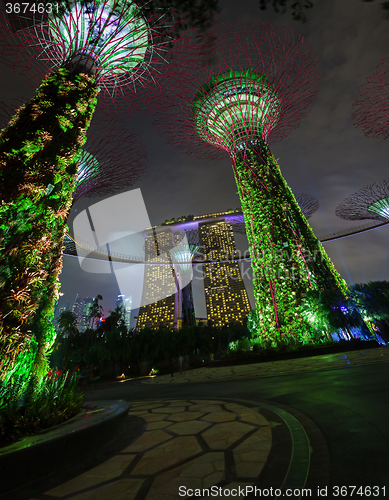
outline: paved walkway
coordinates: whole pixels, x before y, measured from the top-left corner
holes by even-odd
[[[77,500],[175,500],[179,498],[206,498],[212,492],[214,497],[236,496],[242,498],[255,491],[255,487],[269,492],[269,488],[295,491],[310,487],[316,491],[318,486],[324,487],[328,483],[329,468],[328,451],[320,432],[313,423],[302,414],[292,410],[295,415],[278,406],[262,403],[223,400],[189,399],[181,400],[138,402],[131,405],[130,414],[142,417],[147,425],[144,433],[130,445],[124,444],[121,452],[92,469],[38,496],[39,499],[63,498]]]
[[[246,378],[275,376],[286,375],[293,373],[300,373],[306,371],[320,371],[380,362],[389,361],[389,347],[380,347],[371,349],[352,351],[342,353],[303,358],[249,364],[224,367],[207,367],[185,371],[181,374],[157,376],[152,378],[146,378],[141,382],[144,384],[163,384],[197,382],[233,380],[237,380]]]
[[[257,487],[263,496],[282,496],[285,492],[290,498],[317,497],[318,487],[323,494],[329,482],[329,455],[327,445],[320,430],[308,417],[294,409],[270,402],[220,399],[189,399],[131,402],[130,414],[144,421],[144,432],[134,441],[120,443],[120,450],[95,467],[50,488],[40,489],[40,493],[29,496],[30,500],[70,499],[75,500],[176,500],[180,498],[223,498],[227,496],[254,498],[253,493]],[[356,351],[332,355],[239,366],[191,370],[173,377],[169,375],[143,380],[149,384],[194,382],[216,380],[229,380],[253,377],[265,377],[314,370],[322,370],[389,361],[389,348],[377,348],[364,351]],[[309,495],[303,489],[311,490]]]

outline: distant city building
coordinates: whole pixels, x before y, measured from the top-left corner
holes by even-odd
[[[131,323],[132,303],[132,296],[130,296],[125,298],[124,307],[125,305],[125,321],[127,328],[130,328],[131,327]]]
[[[90,325],[90,320],[89,316],[92,305],[94,299],[86,297],[87,298],[82,298],[77,294],[72,308],[72,312],[76,313],[77,321],[76,326],[79,332],[84,332]]]
[[[205,296],[207,315],[213,326],[217,327],[236,322],[242,323],[246,319],[251,308],[247,292],[243,281],[238,263],[228,261],[236,258],[236,247],[231,224],[222,219],[215,220],[199,223],[199,239],[206,259],[215,262],[203,263]]]
[[[148,263],[145,266],[144,283],[142,295],[142,303],[146,305],[140,307],[136,326],[137,330],[147,327],[156,328],[161,325],[173,328],[177,326],[177,312],[175,306],[176,282],[176,278],[171,258],[168,252],[176,245],[180,244],[180,235],[172,232],[170,228],[154,228],[148,229],[145,235],[145,259]]]
[[[116,306],[124,306],[125,295],[121,294],[119,294],[116,299]]]
[[[125,323],[127,328],[130,328],[131,324],[132,301],[132,296],[130,296],[126,297],[125,295],[121,294],[117,296],[116,302],[116,306],[121,306],[123,307],[125,312],[124,317],[125,315]]]
[[[79,330],[81,325],[82,320],[84,303],[80,296],[77,294],[74,302],[72,308],[72,312],[76,315],[77,321],[76,325]]]

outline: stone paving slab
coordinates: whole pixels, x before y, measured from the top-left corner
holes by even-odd
[[[389,347],[379,347],[379,348],[345,352],[341,353],[311,357],[267,362],[255,363],[247,365],[242,365],[223,367],[207,367],[189,370],[173,376],[167,375],[145,378],[141,380],[141,384],[166,384],[215,381],[236,380],[248,378],[268,377],[273,376],[288,375],[294,373],[300,373],[308,371],[321,371],[331,369],[344,368],[372,363],[385,362],[389,361]]]
[[[320,432],[312,422],[301,414],[292,415],[287,409],[264,402],[228,400],[203,400],[190,399],[131,403],[129,413],[143,419],[148,423],[145,432],[131,444],[123,442],[123,447],[120,452],[97,466],[36,496],[41,500],[52,499],[92,500],[175,500],[179,498],[189,498],[196,492],[195,498],[207,498],[206,490],[215,487],[219,497],[223,497],[223,490],[234,488],[264,487],[269,484],[273,487],[293,486],[302,488],[307,483],[309,472],[315,472],[311,459],[312,452],[320,451],[320,467],[325,470],[326,446]],[[329,478],[321,477],[321,485],[327,484]],[[192,495],[182,495],[189,490],[193,490]],[[186,417],[177,419],[178,415]],[[153,427],[158,423],[160,428]]]

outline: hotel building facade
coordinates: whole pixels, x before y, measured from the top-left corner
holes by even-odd
[[[142,301],[145,305],[140,308],[138,317],[137,326],[138,331],[145,327],[157,328],[161,325],[179,329],[181,323],[182,305],[178,276],[169,253],[170,248],[181,243],[183,234],[192,234],[196,234],[197,243],[200,247],[201,258],[196,265],[201,265],[203,269],[204,286],[207,320],[211,322],[213,326],[220,327],[233,323],[243,323],[251,309],[248,295],[243,281],[238,262],[233,260],[237,258],[236,246],[232,226],[228,221],[227,213],[221,213],[194,217],[193,221],[184,223],[153,227],[145,233],[145,251],[146,261],[151,261],[145,268]]]
[[[233,260],[237,258],[236,247],[233,232],[232,225],[221,218],[210,221],[199,223],[199,233],[200,241],[205,257],[208,262],[203,264],[205,297],[208,320],[216,327],[221,327],[226,324],[235,323],[241,323],[246,319],[251,308],[247,292],[241,274],[238,262]]]

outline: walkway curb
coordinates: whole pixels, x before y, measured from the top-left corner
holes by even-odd
[[[130,405],[124,401],[118,400],[116,401],[108,401],[88,402],[80,413],[71,419],[53,428],[43,431],[39,435],[27,437],[10,445],[0,449],[0,474],[1,490],[3,494],[13,491],[15,487],[19,488],[53,474],[73,461],[81,459],[87,454],[95,451],[103,446],[113,438],[123,427]]]

